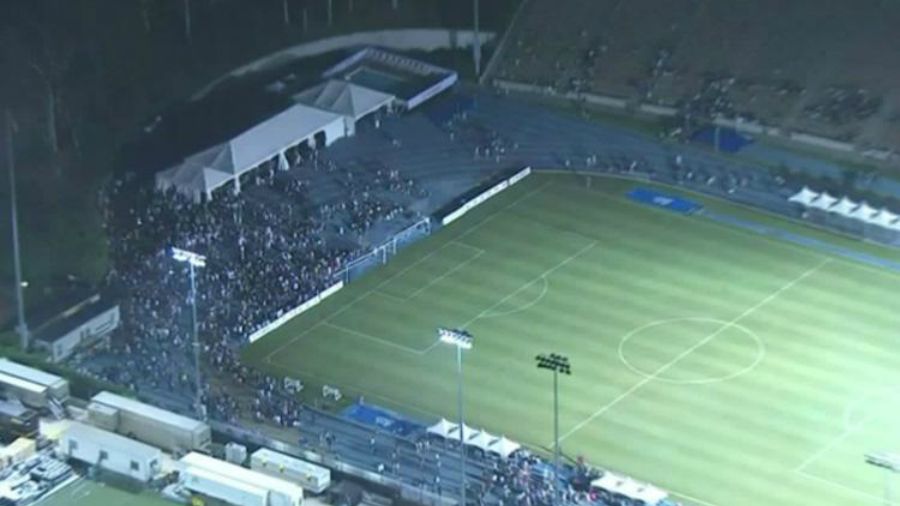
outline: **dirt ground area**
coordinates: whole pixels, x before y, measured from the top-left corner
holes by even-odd
[[[681,106],[690,104],[695,115],[735,115],[788,129],[854,142],[863,147],[900,148],[900,52],[900,3],[877,0],[793,0],[789,2],[770,0],[530,0],[513,34],[497,77],[551,86],[560,91],[578,90],[613,95],[654,103]]]

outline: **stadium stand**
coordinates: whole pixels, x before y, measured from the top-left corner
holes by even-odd
[[[778,132],[819,146],[848,147],[861,153],[873,149],[888,157],[900,146],[900,131],[896,123],[897,97],[889,84],[897,79],[895,68],[884,64],[883,55],[889,54],[893,38],[886,35],[900,17],[900,8],[873,2],[832,2],[827,6],[808,0],[785,4],[770,0],[748,4],[682,0],[662,3],[646,0],[575,0],[561,3],[550,0],[528,1],[493,78],[534,85],[552,94],[585,93],[652,107],[672,107],[699,127],[719,117],[772,127]],[[832,76],[853,76],[837,82]],[[823,54],[842,55],[834,58],[821,58]],[[775,21],[769,13],[779,12]]]
[[[726,160],[687,145],[672,146],[499,96],[459,94],[409,113],[384,117],[380,124],[365,119],[356,126],[356,136],[322,149],[306,146],[291,155],[287,171],[270,162],[244,176],[240,195],[223,191],[202,205],[175,191],[161,192],[119,178],[106,191],[111,256],[115,266],[106,283],[125,295],[120,305],[123,317],[107,348],[99,348],[75,357],[75,366],[84,373],[131,388],[146,400],[179,411],[190,412],[193,377],[189,311],[184,303],[188,276],[164,254],[167,246],[176,245],[208,255],[207,268],[198,272],[200,329],[204,375],[209,375],[203,395],[211,420],[235,426],[253,424],[280,430],[301,431],[306,448],[326,448],[375,472],[387,473],[430,490],[449,490],[460,478],[453,471],[453,447],[436,449],[426,434],[389,435],[352,421],[303,407],[281,380],[245,367],[238,356],[252,332],[280,317],[339,281],[352,281],[347,268],[446,206],[457,207],[478,184],[510,177],[507,171],[527,166],[554,167],[573,172],[667,183],[802,219],[802,211],[789,199],[798,189],[775,174],[744,163]],[[524,450],[507,459],[482,454],[471,472],[485,503],[549,504],[551,486],[542,460]],[[569,468],[571,489],[565,492],[572,503],[589,495],[591,469],[581,464]],[[366,454],[372,436],[378,459]],[[412,234],[404,244],[425,236],[428,231]],[[398,447],[399,459],[391,460],[391,447]]]

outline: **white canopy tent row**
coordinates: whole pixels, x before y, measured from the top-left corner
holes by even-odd
[[[836,203],[838,199],[832,196],[826,192],[822,192],[819,196],[814,199],[809,205],[809,207],[828,211],[827,210]]]
[[[482,430],[478,430],[465,425],[463,425],[463,440],[466,445],[475,447],[487,452],[494,453],[504,458],[508,458],[512,454],[521,448],[521,445],[503,436],[498,437],[490,434]],[[459,439],[459,425],[448,421],[446,419],[442,419],[427,429],[428,433],[442,438],[454,441]]]
[[[380,111],[386,112],[393,110],[396,97],[392,95],[357,85],[346,81],[332,79],[299,93],[293,96],[294,101],[306,105],[341,115],[344,120],[345,136],[354,136],[356,122],[373,113]]]
[[[615,495],[623,496],[633,501],[650,506],[655,506],[661,504],[668,496],[667,492],[657,487],[639,482],[628,477],[622,476],[609,472],[605,472],[601,477],[591,482],[591,488],[606,492]]]
[[[859,203],[845,197],[838,199],[825,192],[818,193],[805,187],[787,199],[791,202],[797,203],[809,208],[818,209],[843,216],[852,219],[891,230],[900,231],[900,216],[885,208],[877,209],[864,202]]]
[[[807,187],[803,187],[799,192],[795,194],[788,198],[789,201],[801,204],[805,206],[810,206],[811,204],[819,195],[818,193],[812,190]]]
[[[856,209],[859,207],[859,204],[851,200],[845,196],[836,202],[828,211],[834,213],[847,217],[851,217]]]
[[[345,135],[344,119],[339,115],[302,104],[295,104],[289,108],[225,142],[188,157],[180,163],[156,174],[156,187],[161,190],[174,189],[198,202],[204,197],[211,199],[214,190],[232,182],[236,193],[240,191],[240,176],[271,160],[276,160],[279,168],[288,169],[287,150],[301,144],[326,146]]]

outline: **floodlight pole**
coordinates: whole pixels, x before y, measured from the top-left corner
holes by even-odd
[[[190,294],[192,337],[195,385],[195,410],[198,417],[203,421],[207,421],[207,412],[202,401],[202,389],[200,359],[200,347],[198,327],[198,322],[196,302],[197,298],[196,287],[196,267],[205,267],[206,258],[204,256],[188,251],[176,248],[172,248],[171,252],[172,256],[176,261],[187,263],[189,267],[190,289]]]
[[[559,477],[560,465],[559,411],[559,402],[558,377],[561,372],[565,374],[571,374],[571,368],[567,357],[554,353],[547,355],[542,354],[535,357],[538,369],[548,369],[552,371],[553,375],[554,397],[553,403],[554,408],[554,497],[558,506],[562,504],[560,481]]]
[[[464,424],[463,389],[462,349],[462,346],[456,346],[457,358],[457,364],[458,390],[457,395],[458,407],[459,429],[460,458],[461,480],[460,491],[461,501],[460,506],[466,506],[466,454],[463,428]]]
[[[192,325],[193,350],[195,385],[195,408],[202,421],[206,421],[206,410],[203,408],[200,371],[200,349],[196,300],[196,281],[195,266],[193,262],[189,262],[191,293],[190,297],[191,301]]]
[[[473,32],[474,36],[473,45],[473,55],[475,71],[476,82],[480,76],[481,58],[481,49],[479,29],[479,0],[473,0]]]
[[[555,368],[553,371],[554,391],[554,482],[554,495],[557,500],[557,505],[561,504],[557,490],[559,487],[560,444],[559,437],[559,415],[558,392],[558,372]]]
[[[466,455],[464,433],[463,380],[462,355],[463,349],[471,349],[473,338],[471,334],[464,330],[455,329],[439,328],[438,333],[440,341],[455,346],[457,355],[457,393],[459,428],[460,460],[461,477],[460,492],[460,506],[466,506],[466,496],[467,492],[466,479]]]
[[[17,331],[20,337],[20,345],[23,351],[27,351],[30,343],[30,333],[25,316],[25,303],[23,291],[23,286],[17,212],[17,193],[15,177],[15,160],[13,134],[13,122],[11,114],[7,109],[5,116],[5,125],[7,160],[10,190],[10,212],[14,269],[15,290],[17,306]]]

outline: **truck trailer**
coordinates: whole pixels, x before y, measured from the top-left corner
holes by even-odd
[[[211,457],[193,452],[179,459],[181,484],[193,492],[215,498],[237,506],[301,506],[303,499],[303,490],[299,485]]]
[[[60,441],[60,451],[68,458],[101,468],[145,483],[152,480],[160,474],[162,453],[158,448],[85,424],[72,421]]]
[[[252,454],[250,463],[251,469],[279,478],[300,484],[304,490],[317,494],[321,494],[330,486],[331,480],[330,470],[326,468],[265,448],[261,448]]]
[[[90,419],[92,424],[106,428],[115,425],[115,432],[125,435],[172,453],[180,454],[196,450],[206,450],[211,442],[211,429],[206,423],[183,416],[131,399],[108,392],[101,392],[93,397],[88,409]]]

